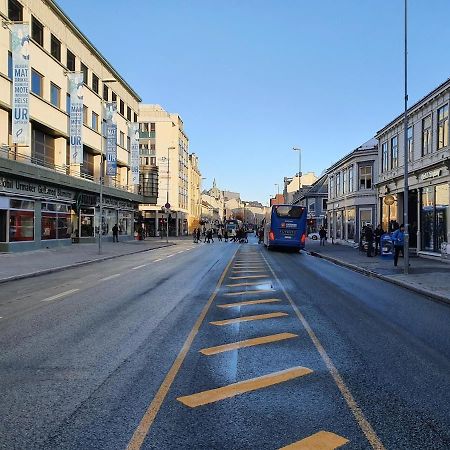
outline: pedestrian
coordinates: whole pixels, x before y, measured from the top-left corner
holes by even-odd
[[[367,245],[367,257],[372,257],[374,238],[374,233],[371,224],[367,224],[365,230],[365,238]]]
[[[113,242],[118,242],[118,227],[117,222],[112,228],[113,238]]]
[[[213,243],[212,236],[212,231],[211,229],[206,232],[206,236],[205,237],[206,243],[211,243],[211,239]]]
[[[221,229],[219,229],[217,234],[219,242],[222,242],[222,233]]]
[[[225,228],[224,234],[224,238],[225,242],[228,242],[228,237],[229,239],[228,232]]]
[[[382,226],[382,224],[379,224],[375,230],[374,232],[375,244],[375,256],[378,256],[376,255],[381,254],[381,236],[386,233],[385,232]]]
[[[258,235],[258,244],[265,242],[264,241],[264,228],[262,227],[260,227]]]
[[[394,266],[397,266],[399,254],[401,251],[403,258],[404,256],[404,226],[402,223],[399,228],[392,233],[392,239],[394,247]]]
[[[193,233],[193,242],[196,243],[197,243],[197,230],[198,229],[194,228]]]
[[[196,237],[196,242],[198,243],[200,242],[201,234],[200,228],[198,228],[196,232],[197,238]]]
[[[325,246],[326,239],[327,233],[324,227],[322,226],[319,231],[320,242],[320,246]]]

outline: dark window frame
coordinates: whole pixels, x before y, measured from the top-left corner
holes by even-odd
[[[432,114],[428,115],[422,119],[422,144],[421,155],[424,156],[429,155],[432,151]],[[429,121],[429,125],[425,126],[428,119]]]
[[[59,86],[52,82],[50,82],[50,103],[54,106],[58,108],[60,108],[61,102],[61,89]],[[58,93],[57,102],[57,104],[53,103],[53,92],[54,92],[53,88],[56,88],[56,92]]]
[[[36,69],[32,68],[31,71],[31,92],[38,96],[42,98],[43,96],[43,86],[44,76],[39,72]],[[40,91],[39,93],[34,90],[34,84],[33,75],[36,74],[39,76],[40,82]]]
[[[8,3],[8,16],[9,20],[13,21],[22,22],[23,20],[23,5],[19,2],[15,0],[9,0]]]
[[[36,17],[32,15],[31,18],[31,37],[35,43],[42,47],[44,46],[44,26]]]
[[[99,92],[99,77],[94,74],[96,73],[92,73],[92,90],[96,93],[98,94]]]
[[[51,34],[50,45],[50,51],[52,56],[60,62],[61,60],[61,42],[55,35]]]
[[[69,71],[75,71],[76,63],[76,57],[74,53],[73,53],[68,49],[67,48],[66,57],[66,66]],[[73,65],[72,63],[73,60]],[[69,64],[70,61],[70,66]]]
[[[89,70],[87,66],[81,62],[80,65],[80,70],[83,74],[83,81],[85,85],[88,85],[88,82]]]

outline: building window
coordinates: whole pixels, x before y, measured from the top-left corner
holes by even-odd
[[[103,84],[103,99],[106,101],[108,101],[109,95],[109,90],[107,85],[105,84]]]
[[[431,153],[431,136],[432,122],[432,118],[431,113],[429,116],[425,117],[422,121],[422,156],[424,156],[430,153]]]
[[[8,5],[8,16],[9,20],[13,21],[22,22],[23,20],[23,8],[21,4],[18,1],[14,0],[9,0]]]
[[[120,100],[120,113],[123,117],[125,113],[124,110],[125,112],[125,106],[123,100]]]
[[[123,132],[121,130],[120,133],[120,138],[119,145],[122,147],[124,147],[125,141],[125,136]]]
[[[67,62],[66,66],[69,71],[75,71],[75,55],[69,50],[67,50]]]
[[[343,192],[344,196],[347,192],[347,186],[348,188],[347,181],[347,169],[344,169],[342,173]]]
[[[50,86],[50,100],[51,104],[59,108],[60,106],[60,93],[61,91],[59,87],[53,83],[51,83]]]
[[[117,102],[117,97],[116,93],[112,91],[112,102]]]
[[[322,209],[323,211],[327,210],[327,204],[328,200],[325,198],[323,198],[322,201]]]
[[[67,114],[70,114],[70,94],[67,93],[66,96],[66,110]]]
[[[135,112],[134,114],[134,122],[136,123],[138,120],[137,114]]]
[[[8,52],[8,78],[12,79],[13,77],[13,70],[12,53],[10,52]]]
[[[96,131],[98,131],[99,115],[94,112],[92,112],[92,124],[91,128]]]
[[[51,36],[51,54],[53,57],[59,61],[61,60],[61,43],[52,33]]]
[[[331,176],[329,179],[329,196],[330,198],[334,198],[334,192],[335,194],[334,187],[334,177]]]
[[[156,157],[150,157],[150,164],[154,166],[156,166]]]
[[[148,132],[149,130],[149,123],[145,122],[141,122],[140,124],[139,122],[139,128],[141,132]]]
[[[35,70],[33,68],[32,70],[31,91],[37,95],[41,97],[43,96],[43,76]]]
[[[155,132],[156,124],[154,123],[150,123],[150,132],[154,132],[153,133]]]
[[[339,196],[341,193],[341,174],[339,171],[336,175],[336,196]]]
[[[83,105],[83,123],[84,125],[88,125],[88,109],[86,105]]]
[[[94,155],[90,153],[84,149],[83,154],[83,163],[81,169],[81,173],[89,178],[93,179],[94,175]]]
[[[127,110],[127,120],[130,121],[132,120],[132,111],[130,107],[128,105]]]
[[[131,137],[127,136],[127,146],[126,148],[129,152],[130,148],[130,138]]]
[[[41,46],[43,46],[44,41],[43,32],[44,28],[42,24],[33,16],[32,17],[32,25],[31,30],[32,38],[35,42]]]
[[[87,66],[86,66],[82,63],[81,62],[80,69],[83,74],[83,81],[87,86],[88,82],[88,70]]]
[[[353,192],[354,188],[353,183],[353,166],[350,166],[348,169],[348,191],[349,193]]]
[[[372,166],[367,165],[365,166],[360,166],[359,171],[359,182],[360,190],[364,190],[371,189],[372,187]]]
[[[94,74],[92,74],[92,88],[94,92],[98,94],[99,92],[99,78]]]
[[[409,161],[413,161],[414,157],[414,151],[413,132],[413,128],[412,126],[407,128],[407,139],[408,155],[408,159]]]
[[[391,138],[391,168],[393,169],[397,167],[398,167],[398,136],[393,136],[395,137]]]
[[[438,118],[438,149],[440,149],[448,146],[448,104],[437,110]]]
[[[382,164],[381,171],[384,172],[388,170],[388,160],[389,162],[388,155],[388,144],[387,142],[383,142],[381,147],[382,151]]]
[[[54,138],[37,129],[33,129],[32,138],[32,158],[34,163],[48,167],[54,167],[54,153],[55,155],[54,147]]]

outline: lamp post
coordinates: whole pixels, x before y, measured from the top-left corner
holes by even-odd
[[[103,118],[104,102],[103,97],[101,97],[100,120],[100,133],[101,137],[100,148],[100,181],[99,204],[99,228],[98,251],[99,256],[102,252],[102,244],[103,222],[103,194],[104,172],[104,162],[103,139],[104,139],[103,132]],[[102,82],[103,84],[116,82],[117,80],[113,78],[108,79],[103,79]]]
[[[299,167],[298,178],[299,176],[298,184],[298,188],[299,194],[300,196],[301,178],[302,174],[301,173],[301,149],[299,148],[293,147],[294,152],[295,151],[298,151],[299,157],[299,164],[298,169]],[[292,202],[293,204],[294,202],[294,197]]]
[[[404,227],[404,274],[409,274],[409,243],[408,204],[409,200],[408,159],[409,158],[408,151],[408,120],[407,111],[408,107],[407,74],[407,4],[407,0],[404,0],[404,200],[403,209],[404,221],[403,219]]]
[[[174,150],[176,148],[174,147],[168,147],[167,150],[167,185],[166,204],[165,206],[167,210],[166,232],[166,243],[168,243],[169,225],[170,206],[169,199],[169,184],[170,164],[170,150]]]
[[[277,196],[279,193],[279,184],[277,183],[273,184],[276,186],[277,190]]]

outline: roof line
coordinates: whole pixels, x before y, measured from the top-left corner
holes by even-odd
[[[138,102],[142,102],[141,98],[136,92],[125,80],[114,68],[87,37],[75,24],[69,17],[54,0],[45,0],[48,4],[56,13],[60,15],[69,27],[78,35],[103,63],[118,79],[129,91],[135,98]]]

